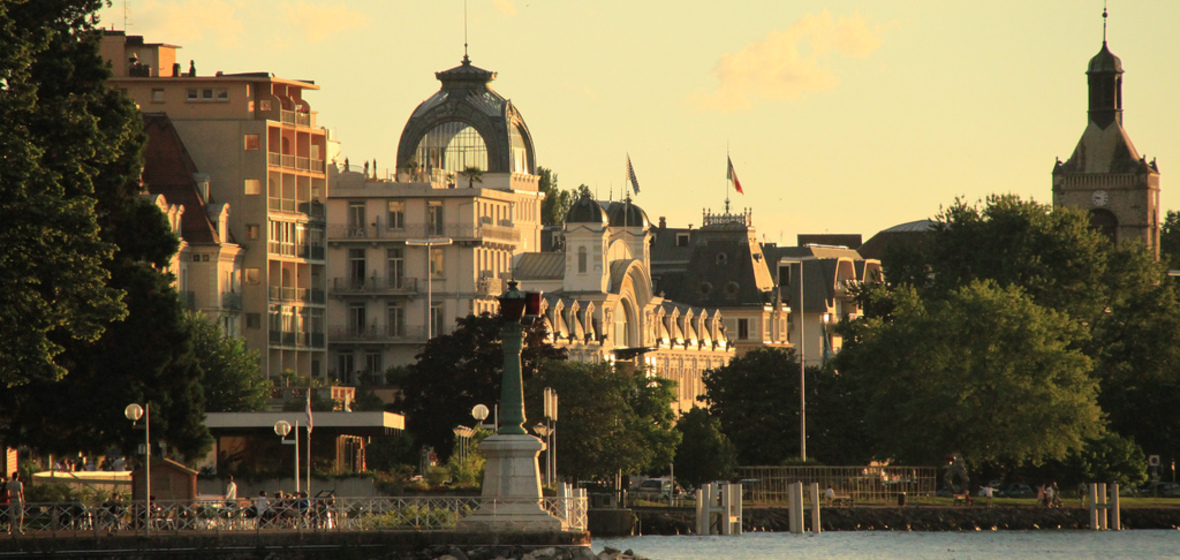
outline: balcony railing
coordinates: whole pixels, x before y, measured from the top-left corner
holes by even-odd
[[[334,343],[383,343],[404,342],[425,343],[427,339],[425,327],[421,326],[410,327],[400,326],[375,326],[363,327],[351,325],[337,325],[329,328],[329,338]]]
[[[324,349],[325,345],[324,333],[320,333],[305,331],[289,331],[269,330],[269,341],[271,346],[275,346],[301,348],[308,347]]]
[[[418,279],[410,277],[383,277],[351,278],[333,277],[332,290],[333,295],[361,295],[366,294],[370,295],[387,294],[413,294],[418,292]]]
[[[383,226],[363,225],[329,225],[327,233],[329,241],[363,240],[387,240],[394,241],[410,239],[419,239],[432,236],[449,237],[458,240],[482,240],[486,239],[514,243],[520,242],[520,233],[517,229],[498,226],[447,225],[442,228],[429,228],[424,224],[414,224],[399,228],[391,228]]]
[[[313,302],[312,290],[304,288],[281,287],[277,286],[270,286],[268,289],[268,300],[271,302],[302,302],[306,303]]]
[[[296,115],[295,111],[284,110],[280,110],[281,122],[285,124],[296,124]]]

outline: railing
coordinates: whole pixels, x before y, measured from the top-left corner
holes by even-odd
[[[446,225],[442,228],[431,228],[424,224],[408,225],[402,228],[390,228],[385,226],[336,224],[328,226],[327,236],[330,241],[356,240],[395,240],[418,239],[434,236],[466,240],[487,239],[516,243],[520,241],[520,233],[517,229],[497,226]]]
[[[387,293],[399,293],[412,294],[418,292],[418,279],[413,277],[398,277],[388,278],[384,277],[350,278],[337,277],[333,278],[332,293],[339,295],[376,294]]]
[[[354,343],[368,342],[377,343],[408,342],[417,343],[428,340],[424,326],[409,327],[396,325],[362,327],[337,325],[329,327],[328,332],[330,339],[335,343],[347,342]]]
[[[872,466],[795,467],[758,466],[738,468],[738,474],[742,481],[744,499],[757,503],[787,503],[788,487],[793,482],[819,483],[822,489],[831,485],[836,493],[849,496],[858,502],[865,501],[887,501],[895,498],[898,493],[905,492],[909,495],[933,495],[937,488],[936,467]]]
[[[97,536],[108,533],[144,531],[145,517],[152,533],[169,534],[202,532],[290,531],[294,532],[455,530],[460,520],[479,511],[482,522],[495,522],[498,510],[510,517],[523,503],[534,504],[561,521],[564,531],[587,531],[587,499],[546,497],[538,500],[485,500],[479,497],[390,497],[386,498],[289,498],[257,503],[250,498],[227,502],[222,500],[154,500],[149,515],[145,516],[142,501],[134,502],[110,501],[98,505],[79,502],[27,503],[24,508],[23,525],[16,527],[17,515],[11,515],[15,529],[34,535],[61,536]]]
[[[295,301],[307,303],[312,301],[310,289],[272,286],[268,286],[268,301],[275,302],[295,302]]]
[[[319,333],[304,331],[282,331],[273,329],[269,331],[269,345],[274,346],[297,347],[307,347],[320,348],[324,347],[324,337],[323,333]]]

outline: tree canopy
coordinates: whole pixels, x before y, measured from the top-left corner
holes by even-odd
[[[185,322],[201,372],[201,384],[204,391],[206,412],[248,412],[265,410],[271,385],[260,370],[260,359],[257,352],[247,349],[244,339],[227,336],[201,313],[187,313]]]
[[[676,477],[693,486],[717,480],[727,480],[733,477],[738,463],[736,449],[723,432],[719,421],[702,408],[693,408],[681,415],[676,427],[682,437],[681,442],[677,449],[674,463]]]
[[[703,380],[706,391],[704,398],[711,416],[718,420],[723,431],[736,447],[740,463],[744,465],[777,465],[790,458],[799,456],[799,363],[793,349],[760,348],[731,360],[726,366],[705,372]]]

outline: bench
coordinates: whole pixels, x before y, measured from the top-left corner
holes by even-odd
[[[854,505],[854,498],[849,494],[845,494],[835,493],[831,500],[831,506],[847,506],[849,507]]]
[[[971,496],[969,492],[965,492],[961,494],[954,494],[954,500],[953,504],[957,506],[965,503],[967,506],[974,505],[974,501]]]

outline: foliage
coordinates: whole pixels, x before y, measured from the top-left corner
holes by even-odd
[[[417,356],[418,361],[407,368],[405,376],[397,380],[399,387],[397,398],[390,409],[406,415],[406,428],[419,445],[431,446],[438,450],[450,450],[453,445],[453,426],[474,424],[470,411],[477,404],[485,404],[490,410],[499,400],[504,355],[499,335],[505,323],[502,318],[485,313],[479,316],[471,315],[458,319],[455,331],[431,339]],[[522,373],[527,387],[541,360],[565,360],[565,351],[554,347],[546,341],[546,329],[539,320],[526,330],[522,361]]]
[[[477,166],[469,166],[460,171],[460,174],[467,178],[469,183],[469,188],[473,188],[474,182],[482,182],[483,170]]]
[[[1180,212],[1173,210],[1168,210],[1161,228],[1159,237],[1160,247],[1160,258],[1165,263],[1169,269],[1174,270],[1180,269]]]
[[[411,436],[402,430],[397,435],[372,438],[366,448],[366,464],[370,469],[395,473],[408,466],[410,474],[416,469],[419,458],[418,451]]]
[[[454,447],[446,465],[453,483],[453,487],[462,488],[477,488],[481,486],[486,465],[486,459],[479,446],[482,441],[493,434],[491,430],[477,429],[474,436],[465,440],[456,439]],[[460,452],[460,445],[467,448]]]
[[[558,226],[563,224],[566,215],[572,202],[571,192],[563,191],[558,187],[558,175],[550,169],[538,166],[537,173],[540,177],[538,190],[545,195],[541,209],[541,218],[543,226]]]
[[[1102,433],[1101,412],[1096,403],[1096,383],[1087,376],[1091,361],[1075,347],[1085,333],[1065,315],[1036,305],[1024,292],[1013,286],[1001,288],[993,282],[976,280],[947,294],[946,298],[923,300],[912,287],[898,288],[891,322],[871,318],[862,325],[862,332],[835,357],[835,366],[845,375],[853,375],[865,402],[865,420],[879,459],[894,459],[906,464],[934,464],[956,450],[973,463],[988,461],[1012,465],[1064,458],[1070,451],[1080,449],[1087,434]]]
[[[557,470],[564,479],[583,480],[613,477],[617,473],[664,472],[673,459],[681,437],[674,427],[671,405],[675,398],[673,381],[624,372],[607,363],[590,364],[585,363],[546,361],[532,382],[525,386],[527,410],[531,412],[527,426],[541,422],[544,387],[552,387],[559,395]]]
[[[97,53],[97,36],[86,15],[101,6],[100,0],[47,0],[35,2],[7,2],[0,9],[0,67],[4,85],[0,92],[0,117],[5,129],[0,138],[0,230],[0,366],[0,386],[10,388],[34,381],[50,383],[61,379],[68,372],[60,357],[66,342],[94,342],[110,323],[127,315],[120,289],[111,285],[107,268],[116,248],[99,234],[99,209],[95,199],[108,184],[134,179],[142,141],[133,107],[102,83],[106,76]]]
[[[202,372],[201,381],[205,398],[205,408],[207,412],[249,412],[265,410],[271,385],[261,372],[258,352],[247,349],[244,339],[225,336],[217,325],[210,322],[202,313],[187,313],[184,321],[193,345],[193,350]]]
[[[777,465],[788,458],[799,456],[799,363],[793,349],[759,348],[732,360],[726,366],[705,372],[703,380],[706,391],[704,396],[710,415],[720,422],[722,432],[732,441],[737,450],[739,462],[743,465]]]
[[[311,397],[311,408],[313,412],[331,412],[336,410],[338,405],[343,405],[332,398],[329,392],[325,391],[314,391]],[[295,398],[284,401],[282,405],[282,410],[286,412],[301,412],[306,411],[307,406],[307,402],[306,398]]]
[[[1079,481],[1089,482],[1100,481],[1117,483],[1125,487],[1141,484],[1147,480],[1146,467],[1147,463],[1144,452],[1136,443],[1115,433],[1108,433],[1101,437],[1088,440],[1084,448],[1071,456],[1068,463],[1079,476]]]
[[[690,485],[697,486],[715,480],[727,480],[733,478],[737,465],[737,450],[721,430],[721,423],[703,408],[692,408],[681,416],[676,426],[682,437],[674,461],[676,477]]]
[[[359,412],[364,411],[384,411],[386,404],[369,386],[362,386],[356,388],[356,398],[351,404],[351,410]]]

